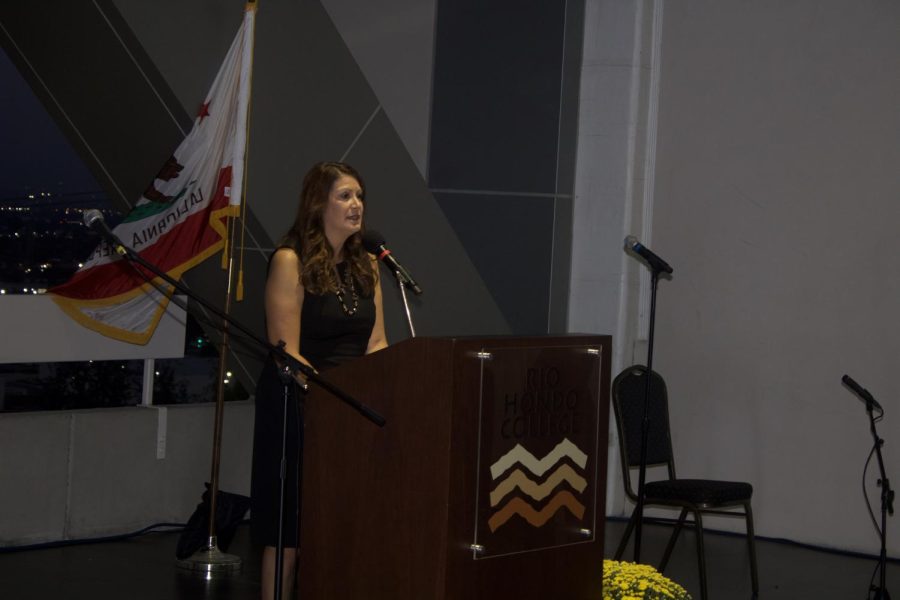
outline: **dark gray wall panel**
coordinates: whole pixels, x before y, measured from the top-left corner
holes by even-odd
[[[423,176],[426,172],[428,141],[430,126],[431,94],[435,15],[437,0],[379,0],[375,2],[361,2],[357,0],[321,0],[354,57]]]
[[[531,197],[441,194],[437,193],[440,205],[462,241],[514,332],[521,334],[546,332],[548,327],[549,289],[546,283],[550,280],[553,242],[554,199]]]
[[[557,196],[554,200],[554,217],[552,235],[552,259],[548,284],[550,298],[548,307],[547,328],[548,333],[559,333],[568,331],[568,311],[573,249],[573,198],[565,196]]]
[[[440,0],[437,10],[429,185],[441,198],[441,205],[516,333],[562,331],[566,329],[571,261],[572,202],[577,134],[584,13],[584,1],[551,0],[538,3],[495,2],[481,3],[464,0]],[[548,263],[529,274],[529,288],[535,296],[523,302],[522,290],[515,278],[499,276],[504,271],[497,266],[509,260],[502,244],[487,243],[478,231],[479,224],[497,219],[490,206],[509,205],[504,224],[548,245],[540,250]],[[532,211],[539,204],[547,213]],[[473,200],[483,194],[486,203]],[[514,202],[525,202],[517,211]]]
[[[436,31],[429,183],[434,188],[534,191],[553,193],[555,189],[565,5],[563,0],[524,3],[508,0],[488,3],[457,0],[439,2]]]
[[[193,116],[208,92],[219,67],[233,40],[242,17],[241,3],[218,0],[193,0],[179,3],[174,9],[164,2],[140,0],[104,0],[115,5],[121,16],[138,38],[141,47],[153,62],[188,113]],[[263,0],[263,6],[269,4]],[[180,52],[172,51],[181,48]]]
[[[378,102],[328,16],[319,2],[307,2],[264,4],[260,9],[257,24],[250,165],[251,207],[273,239],[279,238],[286,230],[293,218],[303,176],[313,163],[322,160],[340,160],[378,106]]]
[[[574,195],[574,185],[579,117],[579,105],[584,32],[584,1],[566,1],[563,58],[560,87],[559,126],[559,135],[555,193],[570,196]]]
[[[425,336],[449,335],[510,334],[510,329],[457,236],[419,174],[415,165],[385,114],[380,112],[357,142],[347,160],[358,167],[366,180],[368,198],[367,225],[383,233],[393,252],[411,272],[426,293],[410,301],[417,334]],[[382,268],[386,323],[391,342],[408,336],[400,295],[393,278],[386,269]]]

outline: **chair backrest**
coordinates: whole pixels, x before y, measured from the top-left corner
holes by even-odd
[[[615,379],[612,386],[612,398],[620,445],[620,454],[626,494],[635,501],[638,495],[632,488],[630,469],[640,465],[642,431],[647,381],[646,375],[647,369],[642,365],[634,365],[623,370]],[[675,478],[675,468],[670,435],[666,384],[661,376],[654,370],[650,380],[649,402],[647,406],[649,421],[647,448],[647,466],[666,465],[669,478]]]

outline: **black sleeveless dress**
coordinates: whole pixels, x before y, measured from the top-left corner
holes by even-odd
[[[251,485],[251,538],[256,545],[277,546],[279,494],[280,490],[279,468],[282,452],[282,429],[284,406],[284,386],[271,356],[264,366],[257,383]],[[335,293],[314,295],[306,292],[301,311],[300,353],[320,372],[364,354],[375,323],[374,298],[360,295],[356,314],[347,315]],[[297,385],[290,384],[289,391],[284,523],[284,546],[295,549],[298,545],[303,428],[303,402],[305,396]],[[344,303],[352,309],[351,293],[344,292]],[[339,279],[344,280],[346,265],[338,264]]]

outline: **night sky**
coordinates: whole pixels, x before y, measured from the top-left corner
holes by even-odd
[[[0,201],[23,197],[31,193],[50,192],[54,194],[65,194],[101,191],[100,187],[62,133],[4,51],[0,49],[0,144]]]

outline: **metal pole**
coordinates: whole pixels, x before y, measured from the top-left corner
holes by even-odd
[[[210,484],[209,491],[209,511],[208,538],[206,546],[187,559],[177,561],[180,567],[209,574],[218,573],[225,573],[240,569],[241,565],[240,557],[221,552],[217,545],[215,522],[221,453],[222,431],[224,412],[224,382],[229,345],[228,320],[223,318],[222,327],[222,341],[217,374],[218,375],[213,437]],[[230,313],[233,272],[233,257],[229,257],[224,312],[226,318]],[[233,252],[234,246],[232,242],[231,247]],[[232,226],[232,237],[234,231]]]
[[[641,547],[644,500],[644,491],[646,474],[647,449],[649,430],[649,407],[651,386],[656,300],[659,271],[652,268],[651,285],[651,300],[648,345],[647,367],[643,413],[641,445],[637,505],[635,511],[635,529],[634,562],[639,564]]]
[[[405,279],[399,276],[398,275],[397,280],[405,311],[407,321],[412,339],[416,337],[416,335],[412,319],[406,291],[406,286]]]

